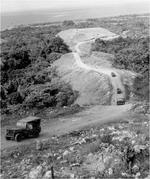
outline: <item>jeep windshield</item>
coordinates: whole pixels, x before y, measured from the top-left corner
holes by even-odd
[[[16,125],[18,128],[26,128],[26,124],[27,123],[23,122],[18,121]]]

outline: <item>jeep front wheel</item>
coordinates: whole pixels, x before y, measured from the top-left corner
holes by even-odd
[[[15,137],[15,141],[20,142],[22,138],[21,134],[16,134]]]
[[[39,137],[39,133],[36,133],[32,136],[35,138]]]
[[[10,140],[12,138],[8,137],[4,137],[7,139],[5,140]]]

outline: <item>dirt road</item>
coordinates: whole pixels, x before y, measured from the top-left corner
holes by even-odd
[[[72,131],[81,129],[82,128],[87,127],[94,126],[98,124],[101,125],[109,122],[121,120],[121,121],[126,120],[129,118],[129,114],[128,110],[129,110],[131,106],[129,103],[128,105],[116,106],[97,106],[91,107],[91,108],[73,115],[72,117],[55,119],[48,122],[49,121],[43,121],[41,125],[42,127],[42,131],[39,138],[40,140],[51,137],[55,135],[60,135],[68,133]],[[6,127],[2,128],[1,135],[1,148],[2,150],[8,148],[21,145],[33,143],[33,142],[38,139],[29,139],[16,143],[18,142],[12,141],[6,141],[5,138],[5,132],[7,127],[12,127],[10,126],[4,126]]]
[[[77,45],[73,48],[74,50],[73,54],[77,64],[79,67],[84,69],[96,72],[100,74],[104,74],[108,76],[113,87],[113,95],[112,100],[113,98],[112,104],[116,104],[118,98],[125,98],[125,90],[124,86],[121,81],[121,78],[119,74],[114,68],[107,68],[102,66],[97,68],[91,65],[88,65],[82,62],[82,57],[81,59],[80,54],[82,54],[82,51],[80,49],[80,45],[82,45],[88,42],[91,42],[95,40],[95,38],[91,38],[93,39],[89,39],[82,42],[77,43]],[[118,95],[117,93],[117,89],[120,89],[121,90],[121,94]],[[111,37],[109,38],[105,38],[108,40],[115,38],[115,37]],[[112,73],[115,74],[115,77],[112,76]],[[119,36],[115,36],[117,37]],[[104,37],[103,39],[105,39]]]
[[[76,130],[80,129],[84,127],[91,126],[99,124],[101,125],[112,121],[123,120],[127,120],[129,115],[128,111],[131,107],[130,103],[125,105],[119,106],[114,105],[110,106],[102,106],[100,105],[92,107],[86,110],[76,114],[71,117],[65,118],[61,118],[53,120],[47,121],[42,121],[42,131],[40,136],[39,139],[49,138],[50,136],[63,134]],[[124,87],[121,82],[120,77],[116,70],[115,70],[111,68],[106,68],[103,66],[97,68],[94,66],[83,63],[82,59],[80,56],[81,52],[79,46],[80,48],[80,45],[88,41],[89,39],[89,35],[91,35],[90,39],[94,39],[100,35],[101,37],[109,39],[111,38],[116,38],[116,35],[111,33],[104,29],[99,29],[99,34],[94,34],[98,32],[96,31],[98,30],[91,31],[91,29],[83,30],[81,29],[83,37],[83,38],[79,36],[80,42],[74,43],[75,47],[73,51],[74,58],[77,65],[85,70],[88,70],[96,72],[100,74],[102,73],[108,76],[109,76],[111,82],[113,87],[114,93],[115,98],[117,98],[117,93],[116,95],[117,87],[121,89],[123,96],[124,94]],[[19,143],[12,141],[6,141],[5,138],[5,134],[6,128],[9,126],[5,126],[5,127],[1,129],[1,149],[9,148],[15,146],[27,144],[29,144],[35,141],[36,139],[25,140]],[[112,77],[111,73],[113,72],[117,75],[114,77]],[[66,38],[68,38],[69,37],[68,32],[64,32],[66,33]],[[77,31],[72,30],[71,32],[75,33]],[[108,34],[109,38],[106,35],[107,34]],[[85,32],[85,36],[83,35]]]

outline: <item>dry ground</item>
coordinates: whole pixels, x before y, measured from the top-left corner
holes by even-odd
[[[91,126],[99,124],[107,123],[113,121],[122,120],[126,119],[123,117],[128,116],[128,114],[127,110],[129,110],[131,106],[132,105],[115,106],[102,106],[98,105],[100,106],[94,106],[83,111],[68,117],[62,118],[53,119],[48,121],[49,120],[42,120],[42,130],[41,134],[39,138],[40,139],[48,138],[54,135],[61,135],[67,133],[71,131],[78,130],[82,128],[87,126]],[[37,139],[31,139],[25,140],[19,143],[18,143],[14,141],[6,141],[5,136],[6,128],[10,127],[8,128],[14,127],[10,125],[8,127],[7,125],[1,129],[1,150],[6,149],[11,147],[18,146],[31,143],[35,141]]]

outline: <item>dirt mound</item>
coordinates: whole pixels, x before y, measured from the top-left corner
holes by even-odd
[[[97,73],[93,71],[84,69],[79,67],[78,66],[75,61],[74,57],[72,53],[65,55],[54,63],[54,67],[55,65],[61,78],[66,82],[70,83],[73,89],[79,91],[79,96],[76,102],[77,103],[81,105],[98,104],[111,104],[111,98],[112,94],[111,93],[112,87],[108,78],[107,75]]]

